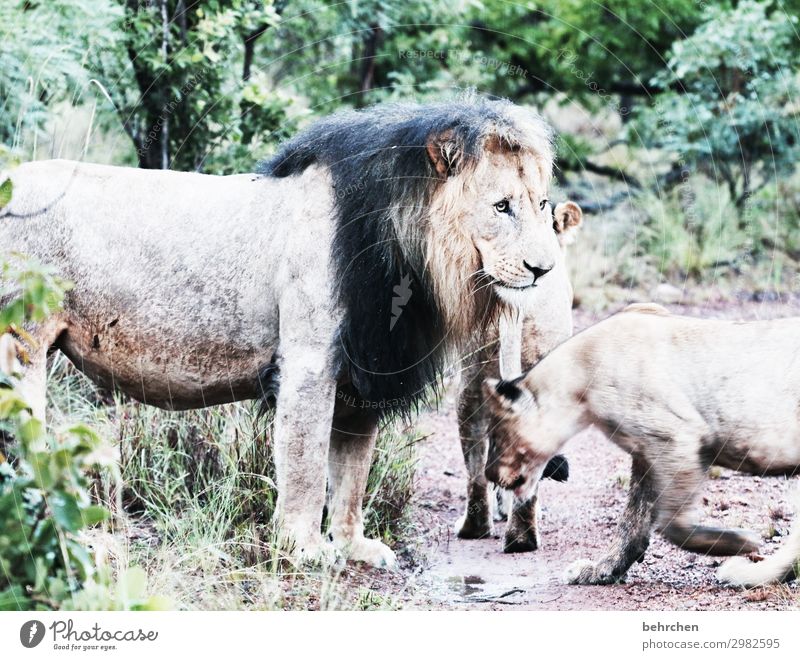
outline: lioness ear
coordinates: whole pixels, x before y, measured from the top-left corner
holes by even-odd
[[[512,381],[493,379],[489,378],[483,383],[483,390],[486,401],[492,401],[501,406],[509,410],[517,411],[526,408],[532,403],[534,399],[532,393],[520,383],[521,379]]]
[[[485,401],[495,400],[499,399],[497,392],[497,385],[501,382],[497,379],[493,378],[487,378],[482,384],[482,390]]]
[[[559,243],[563,246],[571,245],[576,238],[577,232],[583,221],[583,214],[579,205],[573,202],[569,201],[560,203],[555,207],[553,225],[555,231],[558,236]]]
[[[439,134],[429,136],[427,141],[426,148],[427,153],[436,171],[440,178],[445,179],[454,172],[458,164],[462,157],[462,150],[455,137],[455,133],[451,128]]]

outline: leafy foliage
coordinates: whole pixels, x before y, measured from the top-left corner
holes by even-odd
[[[676,154],[682,167],[702,173],[726,185],[736,207],[741,210],[754,191],[791,172],[800,154],[800,134],[798,130],[796,100],[800,91],[800,83],[795,73],[800,57],[795,45],[797,17],[778,11],[768,12],[769,3],[751,1],[742,2],[734,9],[709,8],[706,22],[690,38],[676,42],[671,49],[668,69],[656,76],[653,82],[664,90],[652,108],[642,113],[637,124],[647,146],[657,147]]]
[[[90,495],[90,473],[95,470],[118,472],[116,457],[90,427],[76,423],[53,435],[47,433],[42,422],[31,415],[29,407],[18,387],[18,353],[23,361],[26,356],[14,336],[26,336],[23,328],[29,323],[43,320],[60,307],[68,285],[48,268],[18,260],[13,265],[7,264],[2,268],[0,299],[11,296],[11,302],[0,311],[0,349],[6,353],[0,364],[12,366],[0,370],[0,450],[0,609],[47,609],[63,607],[145,608],[164,603],[157,600],[148,600],[140,590],[133,599],[127,581],[136,581],[135,574],[123,577],[124,589],[114,596],[109,567],[98,567],[94,556],[87,548],[83,532],[110,517],[107,509],[94,503]]]
[[[0,4],[0,143],[32,152],[53,107],[64,101],[80,101],[94,74],[87,62],[88,53],[113,51],[119,35],[114,26],[122,11],[112,0],[6,0]]]
[[[221,173],[252,168],[253,161],[266,154],[269,147],[292,132],[293,122],[286,113],[292,102],[287,95],[274,91],[261,73],[252,69],[252,51],[255,41],[278,24],[280,17],[272,2],[259,0],[204,0],[188,3],[183,0],[119,0],[124,6],[124,16],[120,25],[123,43],[108,77],[121,81],[109,89],[126,131],[134,144],[140,166],[151,168],[198,169]]]
[[[600,3],[589,0],[545,0],[541,2],[485,2],[473,10],[477,46],[499,58],[520,66],[529,73],[525,76],[497,77],[497,90],[516,97],[526,93],[545,92],[549,94],[563,92],[591,106],[602,100],[601,88],[607,95],[646,96],[650,93],[648,81],[664,67],[666,53],[674,41],[690,32],[701,22],[702,4],[692,0],[606,0]]]

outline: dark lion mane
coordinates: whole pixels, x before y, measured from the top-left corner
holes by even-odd
[[[411,413],[428,390],[440,383],[448,352],[464,340],[447,325],[441,302],[434,293],[434,278],[426,263],[428,205],[444,177],[467,173],[481,157],[489,137],[494,137],[502,147],[512,151],[530,146],[526,134],[530,120],[539,123],[549,145],[549,132],[538,116],[503,100],[491,100],[472,94],[447,102],[432,104],[383,104],[359,111],[343,111],[321,120],[283,144],[274,156],[260,165],[258,172],[265,176],[282,178],[300,174],[313,164],[327,169],[332,181],[336,218],[333,252],[336,292],[344,311],[336,346],[341,374],[339,398],[351,399],[351,405],[374,410],[381,416]],[[479,306],[482,318],[472,319],[476,330],[490,313],[491,302]],[[429,154],[432,145],[443,155],[438,170]]]

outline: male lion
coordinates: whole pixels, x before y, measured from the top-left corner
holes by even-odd
[[[707,467],[717,465],[757,475],[788,475],[800,472],[800,371],[796,363],[800,350],[800,318],[743,323],[672,316],[658,305],[634,305],[561,344],[525,375],[513,381],[487,381],[491,426],[487,478],[522,495],[534,488],[549,459],[579,430],[594,423],[633,458],[629,501],[610,552],[598,562],[578,561],[568,569],[568,581],[583,584],[605,584],[621,579],[633,562],[645,554],[652,524],[670,541],[687,550],[718,555],[748,554],[758,548],[757,538],[745,531],[700,526],[695,506]],[[790,538],[781,550],[757,565],[741,557],[727,561],[717,574],[724,582],[753,586],[793,576],[793,564],[800,556],[800,526],[796,524]]]
[[[381,542],[364,538],[361,507],[378,423],[392,414],[408,414],[439,379],[449,358],[466,350],[479,332],[511,309],[532,309],[552,295],[562,296],[568,283],[547,197],[553,162],[550,129],[539,116],[507,102],[474,97],[436,105],[387,105],[325,118],[289,141],[255,174],[222,177],[167,171],[150,171],[59,161],[28,163],[13,171],[14,199],[0,214],[0,246],[52,264],[74,284],[62,312],[29,332],[37,340],[21,384],[37,413],[43,415],[45,400],[45,361],[48,350],[59,349],[90,378],[148,404],[182,410],[274,394],[278,517],[284,539],[300,557],[331,559],[338,549],[352,559],[386,567],[395,563],[393,552]],[[319,532],[328,483],[329,543]]]

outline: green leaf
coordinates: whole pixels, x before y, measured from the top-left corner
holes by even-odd
[[[48,499],[48,503],[54,519],[57,524],[66,531],[75,532],[81,529],[83,524],[80,510],[75,497],[61,491],[55,491]]]
[[[144,570],[137,566],[131,567],[120,576],[118,584],[119,595],[120,599],[124,605],[129,606],[138,601],[142,600],[146,594],[146,574]]]
[[[150,597],[140,605],[134,606],[131,608],[135,611],[167,611],[172,610],[176,607],[171,599],[162,595],[155,595]]]
[[[90,527],[103,521],[107,520],[110,514],[108,510],[101,506],[97,505],[90,505],[81,511],[84,526]]]
[[[0,592],[0,611],[7,611],[12,610],[21,611],[30,609],[30,602],[25,594],[21,585],[14,585]]]
[[[0,186],[0,210],[6,206],[10,203],[12,197],[13,189],[13,184],[11,179],[6,179]]]

